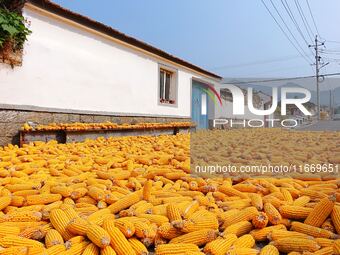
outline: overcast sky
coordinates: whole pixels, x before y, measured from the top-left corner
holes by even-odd
[[[287,77],[313,75],[313,68],[299,54],[282,33],[260,0],[173,0],[169,1],[161,0],[101,0],[97,1],[89,0],[53,0],[58,4],[102,22],[127,34],[135,37],[223,76],[230,77]],[[320,34],[326,42],[327,50],[338,52],[326,55],[333,59],[340,59],[340,47],[340,43],[327,42],[329,40],[340,42],[340,0],[308,0]],[[310,62],[312,61],[312,54],[290,19],[280,0],[272,0],[288,26],[305,52],[309,54]],[[309,43],[311,43],[301,19],[296,5],[295,0],[286,0],[302,32]],[[305,0],[298,0],[309,25],[314,34],[316,31]],[[333,61],[322,71],[327,73],[340,72],[340,62]],[[269,0],[264,0],[282,26],[285,27]]]

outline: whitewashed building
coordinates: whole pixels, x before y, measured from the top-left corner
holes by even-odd
[[[29,0],[23,11],[25,17],[31,24],[30,28],[32,32],[24,48],[22,65],[13,68],[0,62],[0,132],[0,144],[6,143],[15,136],[18,128],[24,121],[35,121],[40,123],[81,121],[85,122],[110,120],[115,122],[148,121],[174,121],[189,120],[195,110],[196,121],[199,127],[206,128],[209,115],[214,111],[208,106],[209,100],[204,100],[204,90],[193,94],[194,87],[204,84],[214,86],[220,82],[221,77],[152,46],[122,33],[112,28],[66,9],[47,0]],[[199,105],[194,109],[193,104],[197,105],[197,101]]]

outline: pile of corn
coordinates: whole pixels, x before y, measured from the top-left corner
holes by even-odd
[[[185,128],[194,126],[191,122],[180,122],[158,123],[147,123],[125,124],[119,124],[110,122],[98,123],[81,123],[78,122],[74,123],[51,123],[47,125],[37,125],[26,123],[22,126],[21,130],[26,131],[38,130],[39,131],[45,131],[68,130],[114,130],[137,129],[147,129],[152,128],[150,129],[167,128],[183,127]]]
[[[191,140],[191,149],[195,164],[214,163],[223,165],[230,164],[237,166],[246,165],[262,165],[266,164],[277,165],[294,165],[298,166],[306,164],[340,164],[340,132],[330,132],[296,131],[273,128],[268,129],[260,128],[250,129],[236,129],[227,131],[223,130],[205,131],[198,132],[192,135]]]
[[[222,255],[226,254],[233,255],[324,254],[340,254],[340,204],[339,179],[315,180],[262,178],[233,181],[227,178],[204,179],[190,175],[189,148],[190,136],[181,134],[175,136],[143,137],[127,137],[91,140],[80,143],[64,144],[35,142],[22,148],[10,145],[0,149],[0,254],[90,255],[95,254],[144,255],[153,250],[156,255],[179,254],[196,255],[203,254]]]

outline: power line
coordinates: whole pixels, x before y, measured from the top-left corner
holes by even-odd
[[[281,0],[281,2],[289,16],[296,28],[307,45],[309,45],[309,44],[302,31],[300,28],[300,27],[295,18],[293,13],[290,8],[288,2],[285,0],[284,1],[283,3],[283,0]]]
[[[263,64],[278,62],[281,62],[299,58],[302,56],[298,55],[295,55],[293,56],[289,56],[278,58],[266,60],[261,60],[252,62],[244,63],[233,65],[227,65],[210,68],[211,70],[215,70],[229,68],[236,68],[248,66]]]
[[[298,23],[294,16],[294,15],[287,1],[288,0],[281,0],[281,2],[285,9],[291,19],[297,30],[305,42],[308,47],[309,45],[309,44],[307,40]],[[311,41],[312,41],[308,33],[307,34]],[[312,54],[314,54],[311,49]]]
[[[265,0],[261,0],[261,1],[267,10],[270,15],[274,20],[275,22],[278,26],[285,36],[289,41],[292,45],[306,61],[309,64],[311,64],[307,58],[306,59],[305,55],[300,52],[300,51],[292,41],[285,31],[279,23],[273,14],[267,6],[264,1]]]
[[[309,4],[309,1],[307,0],[306,1],[309,11],[310,15],[312,19],[313,23],[318,35],[319,35],[320,38],[321,36],[320,34],[314,18],[314,16],[312,12],[311,8]]]
[[[306,56],[308,56],[303,49],[294,35],[285,21],[279,11],[276,7],[272,0],[270,0],[271,3],[275,10],[279,16],[281,20],[292,37],[298,46],[305,55]],[[307,44],[308,46],[308,43]]]
[[[286,78],[273,79],[259,80],[248,81],[232,82],[224,82],[221,84],[232,84],[236,85],[241,84],[258,83],[272,82],[279,81],[295,80],[311,78],[316,78],[316,75],[311,75],[309,76],[292,77]],[[340,72],[336,72],[338,73],[330,73],[321,75],[319,75],[324,77],[335,76],[339,76],[340,74]]]
[[[301,7],[301,6],[297,0],[294,0],[296,6],[298,10],[300,16],[302,20],[306,30],[309,35],[310,38],[314,37],[313,36],[313,31],[312,31],[306,18]],[[312,38],[311,40],[313,41]]]

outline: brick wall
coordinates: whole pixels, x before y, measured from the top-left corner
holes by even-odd
[[[0,110],[0,145],[5,145],[9,143],[15,144],[19,144],[19,130],[25,122],[30,121],[35,122],[40,124],[57,123],[87,122],[104,122],[109,121],[120,124],[123,123],[128,123],[130,124],[144,122],[162,122],[160,123],[169,122],[189,121],[191,120],[186,118],[154,117],[147,117],[137,116],[133,117],[129,116],[112,116],[98,115],[84,114],[62,113],[42,112],[32,111],[10,110]]]

